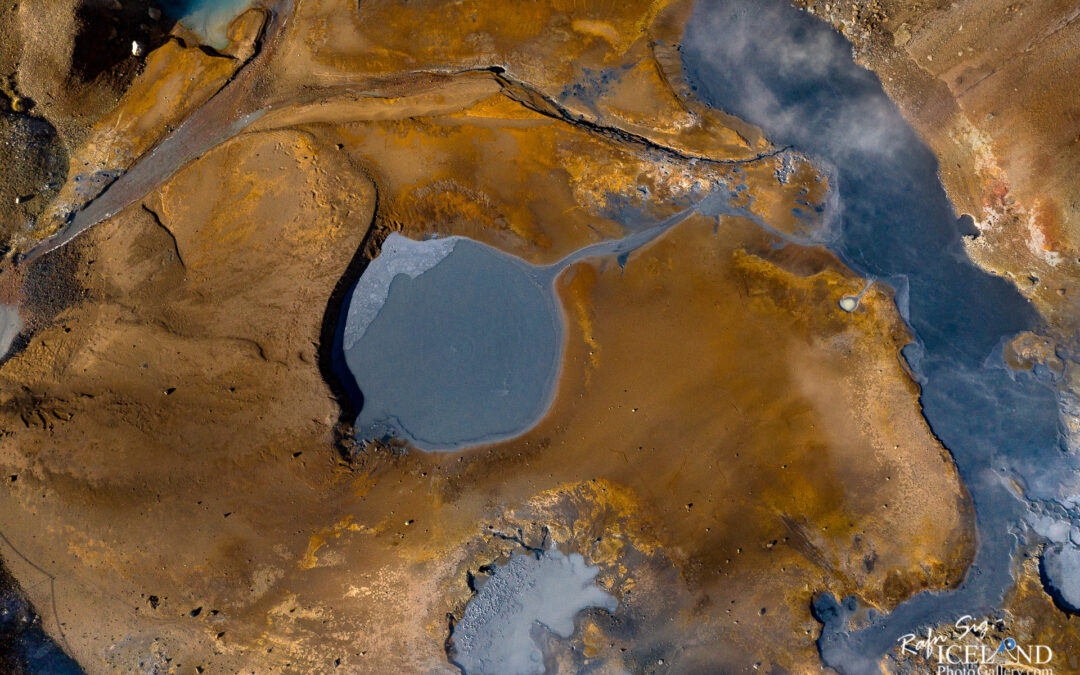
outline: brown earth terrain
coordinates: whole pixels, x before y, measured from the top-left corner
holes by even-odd
[[[212,664],[215,668],[326,667],[325,654],[377,670],[447,668],[442,652],[445,613],[462,610],[466,574],[513,548],[487,530],[524,531],[535,545],[544,526],[561,546],[587,552],[638,627],[633,632],[596,617],[596,656],[632,667],[649,653],[704,664],[766,659],[788,668],[815,663],[808,594],[824,586],[887,607],[920,588],[958,582],[971,551],[970,514],[950,461],[923,423],[896,351],[907,339],[888,295],[872,289],[854,315],[839,310],[838,300],[863,286],[826,254],[812,249],[771,250],[776,238],[738,219],[689,221],[629,260],[624,274],[612,263],[572,267],[560,285],[571,328],[556,406],[536,429],[511,443],[448,455],[370,449],[348,465],[334,447],[337,406],[317,367],[321,322],[335,284],[368,232],[377,192],[387,207],[373,218],[380,232],[426,201],[424,185],[447,183],[436,164],[417,152],[396,152],[397,163],[427,176],[395,185],[392,169],[363,155],[372,122],[246,133],[184,170],[141,205],[90,234],[75,273],[93,298],[63,313],[0,372],[27,394],[5,400],[9,483],[4,528],[29,558],[51,560],[65,642],[89,669],[120,667],[154,649],[179,664]],[[588,199],[573,200],[573,163],[586,154],[614,174],[637,157],[564,123],[546,121],[519,133],[537,136],[524,158],[506,154],[487,179],[481,168],[505,142],[492,108],[517,105],[497,94],[468,111],[412,122],[428,132],[394,137],[438,153],[445,123],[488,152],[457,157],[474,193],[461,206],[529,224],[512,212],[524,194],[567,194],[582,217],[538,218],[546,242],[574,236],[576,221],[594,219]],[[537,249],[530,233],[505,235],[495,219],[468,232],[509,249]],[[763,651],[754,642],[779,619],[795,629]],[[534,160],[560,166],[561,188],[537,181]],[[707,636],[720,629],[745,648],[723,655]],[[573,505],[531,518],[507,518],[557,499]],[[59,532],[59,537],[18,537],[18,522]],[[687,630],[702,642],[695,650],[684,647]],[[410,218],[416,236],[433,221]],[[453,218],[442,218],[444,233],[457,233]],[[678,618],[673,631],[652,630]]]
[[[614,614],[591,609],[553,657],[568,669],[820,671],[809,598],[824,589],[887,609],[921,589],[958,584],[974,551],[970,503],[949,457],[920,416],[916,390],[897,353],[909,338],[886,288],[872,285],[852,314],[837,305],[866,284],[821,248],[795,246],[741,218],[691,218],[619,266],[610,258],[576,264],[557,281],[568,330],[556,401],[538,426],[513,441],[443,455],[374,444],[356,453],[348,447],[350,404],[326,362],[344,293],[388,233],[466,235],[536,263],[552,262],[583,245],[625,234],[628,214],[639,222],[660,221],[710,189],[745,185],[745,205],[780,234],[803,234],[790,209],[797,199],[824,200],[828,182],[798,156],[792,180],[778,181],[781,158],[755,128],[695,104],[681,83],[675,43],[690,3],[536,3],[510,17],[507,3],[365,3],[301,0],[243,101],[268,111],[244,132],[198,158],[124,211],[4,282],[5,297],[20,297],[33,334],[0,371],[0,529],[26,558],[0,551],[52,634],[90,673],[133,670],[292,672],[456,672],[447,659],[448,617],[459,617],[471,595],[470,580],[524,545],[556,544],[600,567],[599,584],[620,600]],[[61,107],[43,109],[76,163],[126,168],[245,66],[266,15],[251,11],[234,24],[230,53],[208,55],[175,26],[136,70],[106,69],[120,102],[78,117]],[[1047,251],[1073,256],[1066,215],[1047,245],[1010,253],[1031,206],[1013,160],[994,160],[1015,201],[989,202],[985,158],[939,129],[961,129],[952,94],[935,84],[939,114],[921,117],[882,65],[883,81],[943,159],[943,178],[959,208],[975,215],[990,253],[979,262],[1015,275],[1038,263],[1040,284],[1058,283]],[[931,22],[948,9],[911,9],[909,49],[950,24]],[[1070,289],[1032,295],[1048,315],[1065,318]],[[1013,604],[1055,611],[1036,583],[1021,583]],[[1014,152],[1049,147],[1032,121],[1030,145],[1014,140]],[[1068,182],[1055,179],[1047,195],[1064,211]],[[600,98],[586,86],[599,72],[612,81]]]

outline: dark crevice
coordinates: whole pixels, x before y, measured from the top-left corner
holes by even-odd
[[[543,530],[543,537],[540,546],[531,546],[524,541],[524,532],[519,527],[515,534],[508,534],[497,531],[492,531],[491,535],[496,538],[515,543],[522,547],[538,560],[544,553],[548,537],[548,528],[545,526]]]
[[[358,248],[331,292],[322,320],[318,348],[318,364],[321,375],[328,385],[339,408],[339,415],[335,429],[335,443],[346,459],[351,458],[353,424],[362,406],[363,396],[345,362],[343,344],[344,329],[348,311],[348,304],[353,288],[375,255],[385,235],[377,224],[380,200],[379,189],[375,186],[373,207],[371,220]]]
[[[221,58],[231,60],[237,60],[236,57],[223,53],[208,45],[201,44],[196,47],[206,55],[215,58]]]
[[[453,631],[457,622],[456,618],[451,612],[446,615],[448,625],[447,630],[447,636],[444,642],[444,650],[448,662],[459,670],[464,675],[466,672],[464,667],[455,660],[457,655],[453,640]]]
[[[140,205],[144,211],[150,215],[154,223],[167,234],[172,244],[173,252],[177,259],[180,265],[186,269],[186,265],[184,262],[178,246],[178,242],[171,229],[164,224],[157,212],[155,212],[144,203]]]

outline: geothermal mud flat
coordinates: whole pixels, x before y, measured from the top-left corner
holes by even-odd
[[[1038,321],[1013,288],[968,264],[932,158],[837,35],[781,3],[626,3],[565,13],[549,5],[461,4],[322,1],[273,14],[259,53],[215,66],[209,100],[28,258],[29,270],[64,241],[87,299],[42,322],[0,371],[4,486],[0,525],[30,560],[49,560],[57,591],[47,592],[34,568],[8,558],[47,626],[90,671],[183,668],[387,672],[483,672],[496,661],[523,671],[751,670],[869,669],[899,633],[946,620],[951,610],[993,607],[1010,579],[1011,528],[1030,506],[1001,486],[1015,474],[1032,494],[1059,494],[1045,467],[1067,469],[1053,455],[1054,393],[1038,370],[1013,372],[1000,356],[1001,341]],[[1045,567],[1055,579],[1071,573],[1060,512],[1037,521],[1061,549]],[[862,604],[882,610],[863,632],[847,632],[847,617]],[[934,431],[952,451],[971,496],[916,405],[919,394]],[[342,387],[334,359],[346,361],[359,387]],[[119,105],[118,116],[142,109],[144,91]],[[971,502],[979,515],[980,546],[975,556]]]
[[[528,675],[546,673],[542,636],[546,631],[566,640],[575,630],[575,619],[580,611],[594,606],[613,612],[619,604],[614,597],[592,585],[600,570],[586,565],[581,555],[574,553],[567,555],[555,549],[526,554],[514,554],[506,565],[501,566],[467,606],[460,621],[456,623],[451,635],[455,649],[454,663],[467,673],[501,672]]]

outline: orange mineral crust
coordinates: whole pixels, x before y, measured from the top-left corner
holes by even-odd
[[[768,144],[754,127],[721,112],[709,111],[680,95],[681,65],[673,52],[692,3],[682,0],[638,1],[627,3],[599,3],[549,2],[508,4],[491,0],[446,3],[437,1],[356,3],[348,0],[309,0],[299,3],[284,33],[282,48],[272,67],[275,77],[271,86],[281,95],[319,88],[337,88],[391,82],[416,73],[448,74],[493,69],[514,87],[515,95],[531,105],[565,117],[614,128],[678,150],[708,156],[747,157],[766,149]],[[591,75],[607,77],[604,88],[581,100],[573,95]]]

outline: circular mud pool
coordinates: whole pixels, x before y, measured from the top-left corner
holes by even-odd
[[[364,397],[356,423],[359,438],[366,440],[398,437],[426,450],[454,450],[466,445],[499,440],[527,429],[543,414],[551,400],[561,346],[562,320],[551,286],[552,273],[460,236],[416,242],[393,233],[359,280],[350,300],[343,339],[345,360]]]

